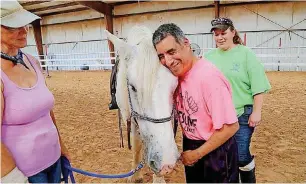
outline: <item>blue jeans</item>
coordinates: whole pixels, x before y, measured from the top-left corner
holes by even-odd
[[[42,171],[32,176],[28,177],[28,181],[31,183],[60,183],[61,181],[61,161],[59,158],[54,164]]]
[[[239,167],[242,167],[248,164],[252,161],[253,158],[250,152],[250,144],[253,132],[254,132],[254,127],[249,127],[248,123],[249,117],[251,114],[253,110],[253,109],[252,105],[248,105],[244,107],[244,112],[239,118],[238,116],[238,120],[240,127],[235,136],[238,147],[238,152],[239,160],[238,158],[239,163]]]

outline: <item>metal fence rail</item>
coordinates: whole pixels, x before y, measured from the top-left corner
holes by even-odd
[[[40,55],[36,55],[35,57],[41,62],[41,66],[48,68],[46,69],[51,71],[72,70],[111,70],[113,65],[112,61],[116,59],[115,57],[110,57],[110,52],[96,52],[94,53],[83,53],[61,54],[57,54],[43,55],[44,56],[42,57],[46,59],[40,59]]]
[[[95,52],[91,53],[82,53],[60,54],[56,54],[44,55],[44,59],[39,59],[38,55],[35,57],[38,58],[42,64],[42,67],[46,67],[48,71],[87,70],[111,70],[112,66],[113,66],[112,62],[117,58],[113,57],[110,57],[110,52]],[[296,46],[294,47],[250,47],[256,54],[265,67],[266,71],[306,71],[306,46]],[[200,56],[215,48],[199,48],[201,51]]]

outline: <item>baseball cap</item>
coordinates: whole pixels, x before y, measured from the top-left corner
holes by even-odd
[[[212,32],[215,29],[227,30],[230,26],[234,27],[233,22],[228,18],[215,18],[217,19],[213,19],[211,22],[212,27],[210,31]]]
[[[40,17],[26,10],[15,0],[3,1],[1,0],[1,25],[12,28],[17,28],[22,27],[29,24],[35,20],[40,19],[42,19]]]

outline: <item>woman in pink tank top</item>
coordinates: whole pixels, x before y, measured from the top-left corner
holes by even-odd
[[[39,17],[23,9],[21,5],[16,1],[6,1],[1,4],[1,151],[1,158],[1,178],[2,182],[16,183],[27,182],[27,177],[29,182],[34,183],[61,183],[61,169],[60,156],[63,155],[69,157],[67,151],[60,138],[55,122],[55,118],[52,110],[54,105],[54,97],[47,87],[39,63],[34,57],[22,53],[20,49],[26,46],[27,42],[28,24],[39,18]]]

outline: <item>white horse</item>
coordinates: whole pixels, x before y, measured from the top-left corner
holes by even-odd
[[[116,100],[121,112],[124,123],[130,118],[132,119],[132,133],[131,137],[132,141],[133,161],[132,168],[135,168],[138,164],[143,159],[150,168],[155,174],[153,180],[157,176],[162,176],[172,171],[179,157],[178,150],[174,139],[174,135],[171,121],[171,117],[173,112],[173,104],[172,100],[174,91],[177,86],[177,78],[170,73],[164,66],[160,64],[158,57],[152,42],[152,33],[148,28],[140,26],[135,26],[130,31],[127,38],[127,42],[121,40],[107,31],[106,32],[107,37],[114,45],[119,55],[120,62],[118,67],[116,93]],[[137,173],[128,180],[131,182],[142,182],[142,175]],[[143,145],[143,152],[140,151]]]

